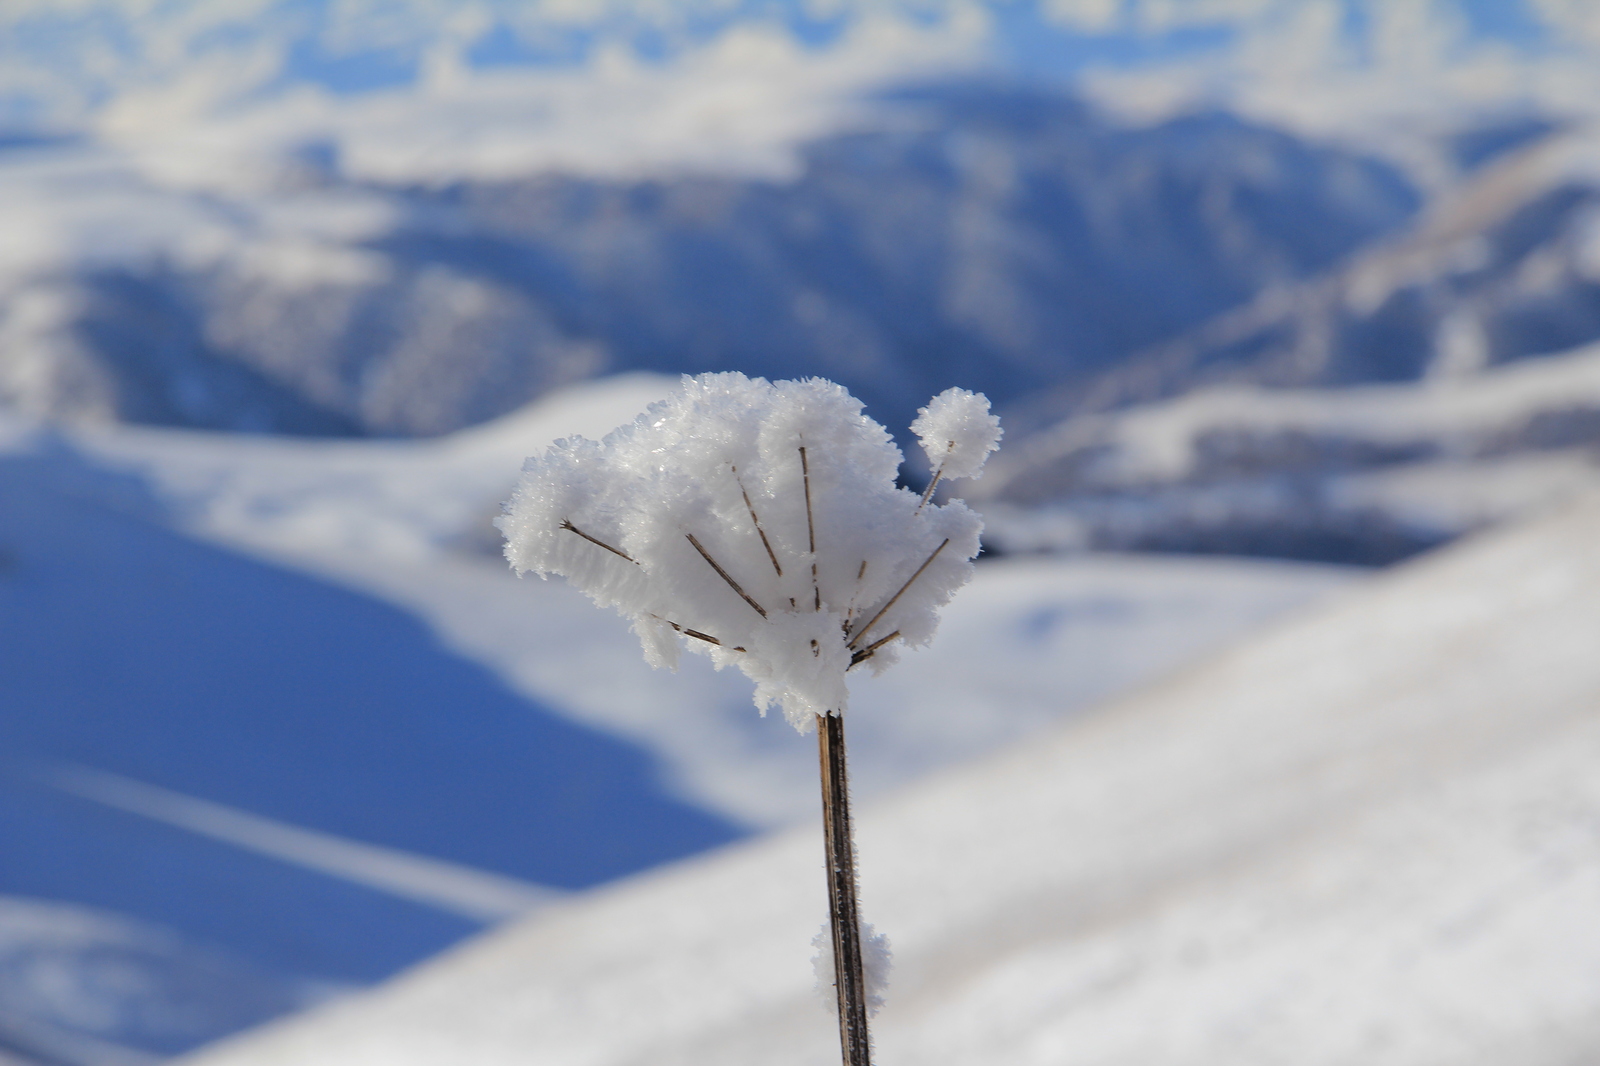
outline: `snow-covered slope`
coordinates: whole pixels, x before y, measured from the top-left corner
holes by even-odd
[[[1594,126],[1578,124],[1557,131],[1533,129],[1528,140],[1436,196],[1416,226],[1312,280],[1264,291],[1253,302],[1127,360],[1086,387],[1073,384],[1013,406],[1007,452],[974,496],[1049,512],[995,512],[998,540],[1015,548],[1055,546],[1216,551],[1385,563],[1594,480],[1600,425],[1594,341],[1600,334],[1600,158]]]
[[[1600,1039],[1592,1006],[1600,995],[1600,926],[1592,920],[1600,870],[1594,827],[1600,820],[1600,610],[1600,497],[1591,495],[1535,522],[1484,535],[1401,568],[1351,596],[1017,750],[914,786],[864,811],[860,823],[867,914],[894,938],[898,972],[875,1032],[883,1063],[1057,1063],[1560,1064],[1582,1061]],[[815,834],[808,828],[740,847],[606,890],[465,946],[375,993],[261,1031],[187,1060],[201,1066],[512,1064],[824,1063],[836,1055],[834,1027],[811,989],[808,942],[823,913]]]
[[[271,848],[238,846],[296,829],[564,889],[583,887],[735,838],[740,827],[671,793],[649,754],[613,735],[584,727],[441,645],[424,620],[373,598],[185,536],[162,521],[161,505],[137,479],[100,468],[59,441],[0,457],[0,694],[0,853],[0,891],[119,910],[224,946],[286,971],[343,980],[373,980],[507,913],[473,913],[309,862],[285,863]],[[251,813],[268,823],[231,840],[196,833],[197,800]],[[78,766],[167,791],[157,807],[82,776]]]
[[[1539,123],[1529,119],[1526,135],[1435,194],[1413,227],[1377,243],[1317,278],[1265,289],[1250,303],[1125,360],[1087,390],[1059,390],[1054,402],[1085,410],[1146,401],[1217,383],[1240,381],[1282,387],[1462,377],[1513,360],[1559,352],[1596,339],[1600,324],[1600,127],[1591,122]]]
[[[1167,401],[1074,417],[1013,439],[990,473],[967,494],[989,509],[994,543],[1015,550],[1077,548],[1194,550],[1387,562],[1600,483],[1600,344],[1572,351],[1428,377],[1420,382],[1317,389],[1273,389],[1245,383],[1208,386]]]

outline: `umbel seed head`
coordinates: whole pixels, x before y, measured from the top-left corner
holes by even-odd
[[[857,665],[880,671],[895,661],[900,644],[925,645],[935,632],[938,610],[970,576],[983,522],[959,500],[936,506],[894,484],[902,453],[843,387],[821,379],[771,382],[726,372],[684,378],[679,391],[597,442],[568,438],[530,459],[498,525],[507,538],[506,555],[518,573],[558,574],[629,619],[652,665],[674,667],[683,645],[707,655],[719,666],[735,665],[754,681],[758,708],[777,703],[803,732],[817,714],[842,713],[849,703],[845,675]],[[945,477],[976,476],[1000,432],[983,396],[952,389],[931,402],[917,422],[948,439]]]

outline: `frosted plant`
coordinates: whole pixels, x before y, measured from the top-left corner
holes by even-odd
[[[845,773],[842,716],[848,706],[847,673],[861,666],[878,672],[895,662],[901,647],[928,644],[935,632],[938,610],[970,576],[983,522],[963,502],[933,503],[933,491],[942,480],[977,476],[1001,434],[984,396],[954,388],[933,399],[914,424],[935,476],[921,497],[894,484],[902,453],[843,387],[820,379],[775,382],[729,373],[686,377],[679,392],[597,443],[579,437],[557,441],[543,456],[530,458],[498,524],[507,537],[506,555],[518,573],[558,574],[629,619],[652,665],[674,667],[683,646],[710,656],[718,668],[734,665],[753,680],[757,708],[778,704],[797,730],[819,728],[840,1024],[850,1066],[867,1062],[866,1004]]]
[[[884,429],[861,413],[862,405],[838,385],[817,379],[771,383],[731,373],[685,378],[681,392],[597,443],[578,438],[559,441],[542,457],[531,458],[499,524],[507,539],[506,555],[518,572],[563,575],[602,606],[614,607],[631,621],[653,666],[675,666],[682,645],[710,656],[718,666],[737,666],[754,681],[756,706],[781,705],[791,724],[807,732],[818,715],[846,711],[845,674],[860,665],[878,672],[895,662],[899,645],[925,645],[935,633],[938,609],[970,576],[982,521],[959,501],[937,506],[894,484],[901,455]],[[976,476],[1000,432],[983,396],[953,388],[933,400],[914,424],[934,468],[945,478]]]

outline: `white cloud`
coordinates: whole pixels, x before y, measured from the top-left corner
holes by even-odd
[[[1529,0],[1534,12],[1549,26],[1560,34],[1571,35],[1591,45],[1600,45],[1600,7],[1591,0]]]
[[[441,182],[467,175],[497,179],[548,169],[610,175],[702,168],[782,177],[793,171],[793,145],[851,121],[863,92],[894,79],[972,67],[980,61],[989,20],[979,8],[954,8],[948,18],[927,25],[887,14],[857,19],[828,49],[813,49],[771,24],[738,25],[692,51],[663,62],[645,62],[621,45],[603,47],[584,68],[471,70],[441,45],[428,79],[387,91],[343,97],[310,85],[256,101],[235,90],[241,80],[219,64],[198,65],[181,81],[127,93],[100,113],[95,125],[101,136],[138,156],[158,183],[212,188],[264,180],[274,169],[262,162],[319,141],[337,147],[340,168],[351,176],[393,182]]]
[[[1284,6],[1283,0],[1136,0],[1136,23],[1147,32],[1165,32],[1193,26],[1239,24],[1258,19]]]
[[[1049,21],[1081,31],[1100,33],[1109,31],[1118,23],[1122,10],[1122,0],[1042,0],[1041,12]]]

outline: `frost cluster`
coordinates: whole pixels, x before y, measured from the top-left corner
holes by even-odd
[[[741,670],[756,683],[755,704],[763,710],[775,702],[802,732],[820,715],[847,708],[846,672],[860,664],[878,672],[895,661],[899,645],[925,645],[935,634],[937,611],[970,576],[983,523],[960,500],[937,506],[894,484],[901,454],[888,435],[841,386],[819,379],[771,382],[726,372],[685,378],[680,391],[597,443],[579,437],[558,441],[542,456],[530,459],[498,525],[507,537],[506,554],[516,571],[563,575],[600,605],[613,607],[630,620],[652,665],[675,667],[682,644]],[[999,436],[983,396],[952,389],[923,409],[940,453],[929,458],[973,477]]]
[[[998,417],[990,414],[987,396],[958,388],[952,388],[933,398],[919,413],[911,426],[930,462],[933,476],[928,495],[941,479],[979,478],[988,455],[998,449],[1001,431]]]
[[[860,942],[865,984],[865,1000],[869,1016],[876,1014],[884,1004],[892,965],[892,950],[887,936],[876,931],[872,923],[862,922],[860,926]],[[816,953],[812,959],[816,991],[827,1003],[831,1010],[837,1013],[836,977],[831,928],[826,925],[810,942]]]

